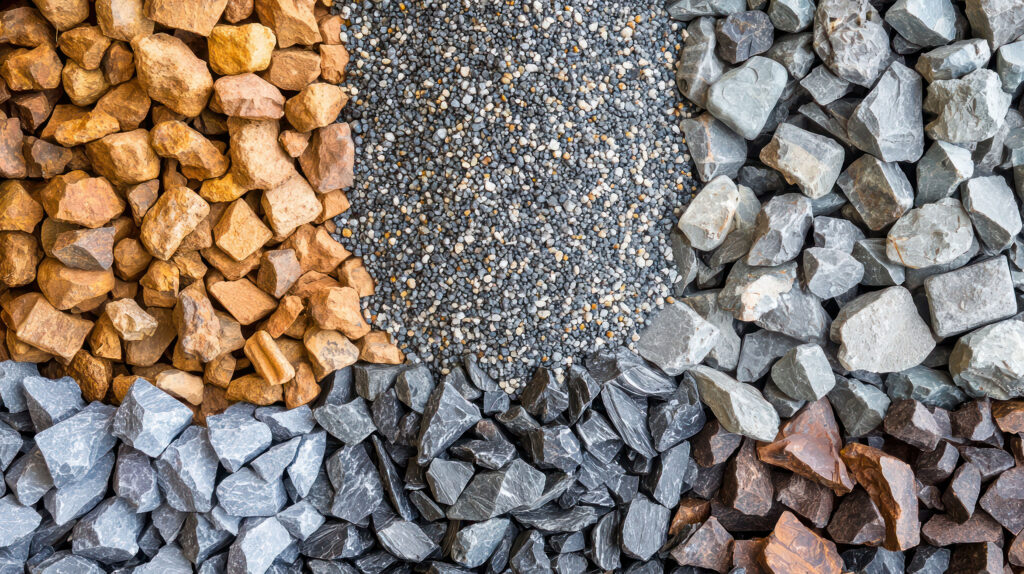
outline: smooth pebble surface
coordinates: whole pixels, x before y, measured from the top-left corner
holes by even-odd
[[[343,6],[339,12],[351,23],[341,34],[352,55],[346,83],[356,94],[341,118],[352,124],[357,149],[355,186],[347,192],[353,208],[337,220],[344,243],[364,259],[379,288],[367,307],[376,310],[375,324],[391,333],[404,349],[443,369],[466,352],[474,352],[508,392],[514,392],[539,364],[561,370],[597,345],[613,342],[633,345],[646,314],[668,298],[675,274],[668,234],[695,187],[678,121],[687,114],[673,86],[673,66],[682,40],[682,26],[669,22],[662,8],[641,0],[585,0],[569,4],[488,0],[407,2],[385,1]]]

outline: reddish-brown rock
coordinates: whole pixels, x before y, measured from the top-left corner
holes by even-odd
[[[25,137],[22,150],[26,163],[28,177],[34,178],[49,179],[65,172],[66,167],[73,157],[72,151],[44,140],[33,137]]]
[[[877,449],[858,443],[849,443],[840,452],[841,457],[858,483],[866,490],[882,516],[886,526],[886,537],[883,547],[893,551],[902,551],[916,546],[920,539],[920,523],[918,517],[918,504],[913,471],[908,464]]]
[[[177,160],[182,174],[191,179],[205,180],[221,176],[226,172],[230,164],[227,157],[207,138],[181,121],[169,121],[156,124],[150,132],[151,145],[159,156]]]
[[[132,40],[138,77],[150,98],[165,105],[172,110],[187,117],[197,117],[206,105],[213,88],[213,79],[205,62],[195,56],[185,43],[173,36],[161,33],[145,36],[138,36]]]
[[[134,238],[129,237],[121,240],[114,245],[114,269],[118,276],[125,281],[134,281],[145,273],[153,258],[151,254],[142,243]]]
[[[1001,401],[993,401],[991,408],[991,413],[995,423],[999,429],[1006,433],[1017,434],[1024,433],[1024,400],[1019,400]]]
[[[278,88],[255,74],[248,73],[234,76],[226,76],[218,79],[214,84],[214,95],[211,101],[211,105],[219,110],[227,116],[253,120],[269,120],[278,119],[284,116],[285,99]]]
[[[43,218],[45,214],[43,207],[27,190],[22,182],[14,181],[2,181],[0,185],[0,231],[20,231],[28,233],[32,233],[37,225]]]
[[[102,111],[93,110],[80,117],[64,122],[54,131],[54,138],[61,146],[70,147],[88,143],[117,132],[120,128],[120,124],[116,118]]]
[[[88,18],[90,10],[90,2],[86,0],[34,0],[35,5],[46,19],[50,21],[58,31],[63,31],[74,27]]]
[[[205,362],[210,362],[223,353],[220,343],[221,323],[215,312],[212,303],[203,289],[201,282],[196,282],[182,290],[179,294],[177,304],[174,308],[174,318],[180,345],[183,350]]]
[[[244,278],[233,281],[222,281],[209,286],[209,294],[242,325],[249,325],[265,317],[274,311],[277,305],[277,301],[254,285],[250,280]]]
[[[339,265],[336,272],[340,285],[355,288],[360,297],[367,297],[375,294],[375,283],[372,277],[364,266],[361,258],[348,258]],[[726,459],[738,445],[740,441],[736,441],[736,445],[725,455]],[[719,450],[717,454],[722,454],[723,450]]]
[[[85,111],[69,104],[59,106],[55,104],[62,94],[61,89],[52,89],[40,92],[20,93],[12,95],[10,99],[13,114],[21,119],[21,126],[24,131],[35,131],[49,118],[58,117],[58,109],[67,110],[71,109],[85,113]],[[39,135],[45,139],[51,139],[47,135],[46,129]],[[0,84],[4,83],[0,79]]]
[[[264,224],[243,199],[239,199],[229,205],[224,211],[216,225],[212,229],[215,244],[223,251],[237,261],[242,261],[251,256],[273,237],[271,230]]]
[[[707,422],[698,434],[691,439],[692,456],[698,465],[707,468],[726,462],[741,444],[744,436],[726,431],[717,420],[712,419]],[[355,260],[351,259],[342,264],[343,266]],[[347,280],[341,279],[344,285]]]
[[[57,53],[50,44],[42,44],[32,49],[15,49],[4,57],[0,66],[0,75],[6,83],[9,89],[15,91],[31,91],[46,90],[57,88],[61,83],[61,73],[63,66]]]
[[[21,121],[17,118],[8,118],[4,120],[0,117],[0,177],[13,179],[27,177],[28,167],[23,152],[24,135],[21,129]]]
[[[134,59],[134,54],[126,43],[118,41],[111,44],[104,56],[101,66],[107,80],[113,86],[126,82],[134,77],[135,72]],[[151,31],[145,33],[148,35]]]
[[[840,574],[843,570],[843,563],[833,543],[820,537],[801,523],[797,517],[789,512],[784,512],[770,535],[766,539],[763,557],[763,563],[769,573],[776,574]]]
[[[293,158],[298,158],[308,145],[311,134],[300,132],[293,130],[283,130],[279,135],[279,142],[287,154]]]
[[[257,277],[257,285],[265,292],[276,298],[282,298],[301,275],[301,268],[293,250],[289,248],[263,252]]]
[[[681,499],[669,528],[669,537],[674,536],[683,530],[686,525],[703,523],[710,515],[710,504],[708,501],[688,496]]]
[[[934,546],[948,546],[954,544],[962,544],[984,542],[993,542],[1000,543],[1003,537],[1002,528],[993,518],[983,511],[977,509],[968,521],[960,524],[945,514],[936,514],[921,526],[921,537],[925,542]]]
[[[109,37],[105,36],[98,26],[81,26],[62,33],[57,39],[57,44],[61,51],[85,70],[97,70],[100,66],[104,55],[111,41]]]
[[[839,454],[843,443],[828,398],[823,398],[806,406],[794,417],[782,425],[775,441],[758,447],[758,455],[763,462],[787,469],[831,488],[839,495],[849,492],[854,485],[847,468]]]
[[[335,123],[314,132],[309,145],[300,157],[299,161],[304,173],[316,191],[323,193],[337,189],[349,188],[353,182],[354,147],[349,125],[345,123]]]
[[[95,110],[103,112],[117,119],[120,131],[129,131],[137,129],[146,118],[151,106],[151,101],[137,79],[133,79],[115,87],[102,96],[96,104]]]
[[[70,59],[64,66],[61,75],[62,87],[72,103],[78,106],[88,106],[93,104],[110,89],[110,85],[101,69],[89,70],[82,67]]]
[[[235,23],[245,19],[252,15],[254,8],[254,4],[253,0],[229,0],[222,17],[229,22]]]
[[[151,336],[155,333],[158,325],[156,319],[144,310],[132,299],[122,299],[108,302],[104,308],[104,312],[114,329],[123,341],[139,341]]]
[[[301,48],[290,48],[283,50],[277,50],[273,53],[270,66],[262,75],[265,80],[282,90],[299,91],[317,79],[321,72],[321,63],[319,53]]]
[[[43,351],[70,361],[82,346],[92,327],[92,322],[74,315],[59,311],[43,297],[33,298],[32,304],[25,310],[24,316],[17,324],[14,332],[18,339]]]
[[[310,327],[303,336],[303,343],[308,353],[309,358],[316,380],[321,380],[330,373],[354,364],[358,359],[358,349],[343,335],[339,331],[321,329],[317,327]]]
[[[815,528],[824,528],[828,525],[833,509],[835,497],[832,491],[826,486],[794,473],[788,473],[773,480],[777,500],[811,523]]]
[[[42,261],[37,270],[37,282],[40,290],[53,306],[60,310],[68,310],[102,297],[111,291],[114,285],[114,276],[112,270],[90,271],[70,268],[54,259],[47,258]]]
[[[104,400],[111,385],[113,376],[113,367],[110,361],[93,355],[83,349],[77,352],[65,369],[67,375],[73,377],[81,389],[83,398],[87,401],[97,401]]]
[[[723,574],[731,570],[733,537],[725,529],[714,517],[709,517],[700,527],[671,551],[672,558],[681,566],[690,566],[712,570]]]
[[[51,249],[52,255],[68,267],[94,271],[110,269],[113,263],[114,235],[114,227],[103,227],[95,229],[77,229],[65,231],[58,234]]]
[[[95,0],[95,10],[98,24],[105,35],[113,39],[129,42],[136,36],[153,34],[154,22],[144,14],[143,0]]]
[[[321,76],[324,81],[334,84],[338,84],[344,81],[345,77],[345,70],[349,62],[350,56],[346,47],[340,44],[320,44],[319,49],[321,60]]]
[[[354,289],[346,287],[333,287],[318,291],[309,299],[309,311],[312,318],[320,328],[330,330],[338,330],[350,339],[358,339],[369,333],[370,327],[363,318],[360,310],[358,293]]]
[[[983,509],[1005,528],[1015,535],[1020,534],[1024,529],[1024,467],[1017,466],[1002,473],[989,485],[980,500],[978,505]]]
[[[16,231],[2,231],[0,235],[0,284],[7,287],[21,287],[32,283],[36,278],[36,268],[42,256],[42,252],[35,237],[27,233]]]
[[[746,438],[743,442],[736,454],[727,464],[719,493],[722,502],[740,512],[749,515],[764,516],[772,509],[774,491],[768,467],[758,460],[753,439]]]
[[[11,8],[0,12],[0,43],[12,44],[18,46],[33,48],[45,43],[52,43],[55,35],[54,29],[38,10],[32,7],[25,6]]]
[[[371,331],[355,342],[360,353],[359,360],[366,362],[380,364],[389,364],[396,365],[404,363],[405,359],[404,353],[391,341],[390,337],[386,332],[380,331]]]
[[[981,484],[981,474],[977,467],[971,463],[964,463],[953,474],[949,484],[942,496],[942,502],[946,512],[956,521],[962,523],[967,521],[974,512],[976,503],[980,494]]]
[[[97,319],[92,330],[87,339],[88,345],[94,356],[114,361],[122,361],[122,353],[120,337],[111,323],[109,318],[104,314]]]
[[[295,370],[295,375],[293,379],[283,385],[285,406],[288,409],[293,409],[310,403],[318,397],[320,393],[320,387],[317,383],[310,364],[308,362],[302,361]]]
[[[274,120],[247,120],[233,117],[228,120],[230,139],[230,152],[232,163],[232,172],[239,184],[254,189],[270,189],[282,184],[296,173],[293,163],[278,143],[279,123]]]
[[[241,401],[260,406],[270,405],[283,400],[283,387],[279,385],[271,385],[256,374],[251,374],[232,380],[227,389],[225,397],[228,401],[237,402]]]
[[[261,201],[261,206],[274,235],[278,237],[286,237],[299,227],[315,221],[323,210],[316,194],[305,179],[300,175],[296,174],[280,185],[264,191]]]

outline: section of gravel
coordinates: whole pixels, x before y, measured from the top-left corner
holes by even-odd
[[[682,38],[679,26],[668,22],[663,9],[637,0],[589,1],[560,6],[537,2],[377,2],[340,8],[351,25],[341,33],[353,56],[346,83],[357,92],[342,117],[351,122],[357,149],[356,184],[349,194],[353,207],[337,221],[380,284],[370,307],[376,310],[375,323],[390,332],[404,349],[445,368],[465,352],[475,353],[512,390],[539,364],[561,367],[606,340],[632,344],[647,312],[669,295],[673,277],[668,233],[692,190],[673,82],[673,65]]]

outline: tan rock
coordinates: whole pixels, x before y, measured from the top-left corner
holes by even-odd
[[[30,91],[47,90],[57,88],[61,82],[61,71],[63,66],[55,49],[47,43],[32,49],[15,49],[2,58],[0,66],[0,75],[6,83],[9,89],[15,91]]]
[[[138,36],[132,40],[138,77],[150,98],[165,105],[174,111],[188,117],[197,117],[206,105],[213,88],[213,79],[205,62],[195,56],[185,43],[176,37],[161,33],[144,36]],[[222,10],[225,0],[216,2],[201,3],[207,5],[220,4]],[[180,2],[169,0],[160,4],[177,4]],[[190,4],[196,6],[201,4]]]
[[[339,331],[350,339],[358,339],[370,333],[370,327],[363,318],[360,308],[358,294],[354,289],[347,287],[336,287],[321,290],[309,298],[309,310],[311,318],[320,328]]]
[[[291,160],[277,142],[279,127],[277,120],[248,120],[231,117],[228,121],[230,136],[230,152],[232,163],[232,169],[239,184],[255,189],[270,189],[283,183],[297,173]]]
[[[314,132],[309,145],[299,159],[302,170],[315,190],[322,193],[337,189],[349,188],[353,182],[354,147],[349,125],[345,123],[336,123],[319,129]]]
[[[302,273],[301,268],[293,250],[289,248],[263,252],[257,277],[257,286],[270,295],[279,299],[285,295]]]
[[[155,259],[150,265],[145,275],[140,279],[143,301],[146,306],[173,308],[177,304],[180,282],[180,273],[178,267],[172,263]]]
[[[146,214],[158,198],[159,186],[159,180],[151,180],[135,185],[129,186],[125,192],[125,198],[132,213],[133,220],[136,225],[141,225],[142,220]]]
[[[261,202],[262,209],[275,236],[282,238],[288,235],[298,227],[312,222],[318,218],[322,210],[322,206],[318,200],[317,195],[301,175],[297,174],[285,182],[271,189],[264,191]]]
[[[262,71],[270,65],[271,57],[276,44],[276,37],[271,29],[258,23],[251,23],[238,26],[220,25],[214,27],[208,39],[210,65],[215,73],[225,76]]]
[[[136,36],[152,34],[155,24],[145,14],[143,8],[143,0],[95,0],[95,10],[98,24],[105,35],[113,39],[129,42]]]
[[[27,233],[16,231],[2,231],[0,235],[0,284],[12,288],[25,286],[33,282],[36,278],[36,268],[42,256],[42,252],[35,237]]]
[[[322,227],[315,227],[308,225],[304,225],[299,228],[283,243],[281,247],[294,249],[297,257],[304,271],[313,270],[326,274],[333,272],[340,263],[352,254],[339,243]]]
[[[17,118],[9,118],[5,120],[0,117],[0,177],[13,179],[26,177],[28,168],[23,151],[24,135],[21,128],[21,121]]]
[[[337,269],[337,274],[339,282],[344,286],[354,288],[357,292],[360,298],[370,296],[375,293],[375,283],[372,277],[366,269],[361,258],[349,258],[342,262]]]
[[[226,280],[233,281],[244,277],[258,268],[262,253],[259,249],[247,258],[241,261],[236,261],[217,247],[215,246],[202,250],[203,258],[213,267],[225,276]]]
[[[283,90],[299,91],[317,79],[321,72],[320,54],[299,47],[275,51],[272,57],[270,67],[261,75],[266,81]]]
[[[268,227],[264,224],[243,199],[239,199],[229,205],[213,229],[214,241],[219,248],[237,261],[245,260],[259,249],[271,239],[273,235]]]
[[[162,157],[177,159],[183,175],[191,179],[204,180],[222,176],[226,173],[229,166],[228,158],[217,149],[210,140],[181,121],[167,121],[154,126],[150,133],[152,148]]]
[[[251,362],[254,369],[266,382],[272,385],[281,385],[291,380],[295,375],[295,371],[285,355],[280,350],[274,338],[265,331],[261,330],[254,333],[246,343],[243,350],[246,356]]]
[[[158,322],[157,331],[151,336],[139,341],[124,342],[125,357],[125,362],[130,365],[145,367],[155,365],[160,359],[176,337],[176,332],[171,309],[152,307],[147,307],[146,312],[153,316]]]
[[[265,317],[274,311],[277,305],[277,301],[265,293],[248,280],[243,278],[238,280],[219,282],[209,287],[209,294],[223,307],[242,325],[249,325]]]
[[[35,5],[46,19],[51,22],[58,31],[63,31],[74,27],[88,18],[90,10],[90,2],[86,0],[33,0]]]
[[[301,132],[308,132],[314,129],[326,126],[334,122],[347,102],[348,97],[340,87],[334,85],[319,82],[310,84],[286,102],[285,107],[286,118],[295,129]]]
[[[282,130],[279,136],[279,142],[287,154],[293,158],[298,158],[306,148],[309,142],[310,134],[293,130]]]
[[[10,100],[12,111],[21,121],[21,128],[27,132],[36,130],[53,115],[57,107],[56,102],[64,93],[59,89],[52,89],[39,92],[23,93],[18,93],[11,96]],[[0,78],[0,86],[4,83]],[[45,135],[40,135],[46,139]]]
[[[274,338],[278,338],[285,334],[304,310],[304,305],[302,301],[299,297],[291,296],[285,296],[281,300],[277,308],[270,316],[263,325],[263,329]]]
[[[307,45],[313,45],[321,41],[319,30],[314,14],[315,0],[255,0],[255,11],[260,21],[274,30],[277,37],[278,46],[283,49],[296,44]]]
[[[109,91],[98,100],[95,107],[95,112],[103,112],[117,119],[120,131],[128,132],[137,129],[147,117],[151,106],[151,101],[138,80],[134,79],[120,84]]]
[[[39,228],[39,237],[42,248],[47,256],[52,257],[53,249],[52,249],[58,235],[66,231],[76,230],[80,227],[69,223],[60,222],[51,218],[45,218]]]
[[[110,294],[111,299],[122,299],[127,298],[134,299],[137,297],[139,289],[138,283],[135,282],[125,281],[115,278],[115,285]]]
[[[203,375],[204,381],[209,385],[213,385],[219,388],[227,389],[234,375],[236,367],[236,361],[235,357],[228,353],[221,355],[205,365]]]
[[[126,206],[105,177],[91,177],[85,172],[77,170],[54,178],[40,192],[40,201],[47,214],[55,220],[97,229],[122,213]]]
[[[90,110],[69,104],[65,104],[49,105],[46,96],[47,92],[38,92],[31,95],[36,97],[37,100],[42,100],[37,104],[44,108],[39,111],[40,117],[33,121],[46,121],[45,126],[39,135],[41,139],[55,143],[54,135],[58,127],[65,122],[85,115]],[[26,118],[22,117],[24,125]],[[61,90],[53,90],[58,92]]]
[[[245,402],[259,406],[268,406],[283,400],[283,386],[270,384],[256,374],[250,374],[235,379],[229,384],[225,396],[226,400],[233,402]]]
[[[226,398],[226,390],[215,386],[207,385],[204,394],[204,399],[198,410],[194,412],[193,423],[205,426],[207,417],[223,413],[230,405]]]
[[[359,351],[359,360],[372,363],[385,364],[400,364],[405,361],[405,357],[403,353],[397,346],[392,343],[388,334],[382,331],[371,331],[355,343]]]
[[[346,47],[339,43],[333,45],[323,44],[319,46],[321,61],[321,78],[325,81],[334,84],[338,84],[343,82],[345,78],[345,71],[350,59],[350,55]]]
[[[57,46],[63,53],[83,68],[87,70],[97,70],[100,66],[104,55],[111,42],[110,38],[104,35],[99,26],[82,26],[68,30],[60,34],[57,40]]]
[[[147,16],[156,22],[168,27],[186,31],[203,36],[209,36],[214,27],[224,11],[228,0],[205,0],[201,2],[190,0],[145,0],[145,11]]]
[[[2,181],[0,185],[0,231],[20,231],[28,233],[34,231],[35,227],[43,218],[45,214],[42,206],[27,190],[22,182],[14,181]]]
[[[328,275],[312,270],[305,273],[300,277],[287,294],[299,297],[304,300],[307,300],[319,291],[326,289],[343,287],[338,281]]]
[[[234,23],[247,19],[252,15],[254,8],[254,4],[253,0],[229,0],[225,8],[223,16],[226,21]]]
[[[293,409],[308,404],[317,398],[320,393],[320,387],[317,383],[311,365],[307,362],[302,362],[296,369],[296,373],[293,380],[283,385],[285,405],[287,409]]]
[[[194,355],[190,354],[183,349],[179,338],[175,343],[172,353],[172,359],[171,363],[174,368],[183,371],[195,373],[199,373],[203,372],[203,363]]]
[[[134,54],[125,42],[113,42],[107,50],[101,63],[101,67],[108,82],[113,86],[126,82],[133,78],[135,73],[134,58]]]
[[[119,131],[120,127],[119,122],[116,118],[102,111],[92,110],[79,118],[62,123],[55,131],[54,136],[57,142],[62,146],[69,147],[88,143]]]
[[[147,270],[153,258],[141,242],[133,238],[125,238],[114,245],[114,269],[118,276],[126,281],[135,281]]]
[[[308,329],[303,338],[303,343],[306,348],[315,378],[319,381],[326,377],[330,373],[354,364],[358,359],[359,349],[338,331],[322,329],[314,326]]]
[[[61,312],[43,298],[35,298],[14,331],[19,340],[43,351],[70,361],[82,346],[92,327],[92,322],[68,313]]]
[[[178,269],[182,282],[190,282],[203,279],[208,271],[208,268],[199,252],[190,252],[188,253],[176,253],[170,262]]]
[[[233,318],[230,314],[219,310],[215,312],[220,322],[221,327],[220,342],[222,353],[228,353],[244,349],[245,340],[241,330],[241,324]]]
[[[8,9],[0,12],[0,44],[10,44],[18,46],[33,48],[45,43],[52,43],[55,35],[54,29],[38,10],[32,7],[25,6]]]
[[[184,400],[194,405],[198,405],[203,402],[204,387],[203,380],[199,377],[186,372],[175,369],[171,369],[162,372],[158,374],[153,382],[155,386],[176,397]]]
[[[234,76],[226,76],[218,79],[214,84],[214,94],[210,105],[227,116],[253,120],[274,120],[284,116],[285,99],[278,88],[269,82],[252,73],[247,73]]]
[[[157,320],[139,306],[137,302],[132,299],[122,299],[108,302],[104,308],[104,313],[121,339],[125,341],[139,341],[151,336],[156,332],[158,325]]]
[[[64,90],[73,104],[80,106],[88,106],[93,104],[105,93],[109,90],[110,85],[101,69],[87,70],[70,59],[63,68],[61,76]]]
[[[167,261],[172,256],[185,237],[208,215],[210,207],[198,194],[185,187],[176,187],[164,192],[146,215],[141,228],[141,241],[155,258]]]
[[[340,15],[329,15],[322,17],[318,17],[318,26],[321,36],[324,45],[337,45],[341,43],[340,35],[344,22]]]
[[[215,312],[212,303],[207,296],[199,281],[180,291],[178,303],[174,310],[174,315],[178,330],[179,341],[183,350],[195,356],[205,363],[211,361],[223,352],[219,340],[221,332],[221,323]]]
[[[110,388],[113,377],[113,366],[110,361],[103,358],[94,356],[83,349],[76,353],[66,368],[66,374],[74,379],[78,384],[82,392],[82,396],[87,402],[104,400]]]
[[[179,121],[188,119],[185,115],[181,114],[162,104],[157,103],[153,106],[151,114],[151,120],[153,125],[168,121]]]
[[[114,235],[115,230],[112,226],[93,229],[75,229],[62,232],[57,235],[51,249],[51,255],[68,267],[94,271],[110,269],[113,263]]]
[[[204,199],[212,203],[231,202],[241,197],[249,190],[247,186],[238,185],[234,172],[231,171],[218,178],[211,179],[204,181],[199,191],[200,196]]]
[[[144,129],[138,129],[128,132],[111,134],[86,145],[86,151],[96,171],[117,186],[125,186],[139,183],[158,178],[160,174],[160,159],[150,145],[148,132]]]
[[[122,353],[120,337],[114,328],[109,318],[103,313],[95,322],[94,326],[87,339],[87,343],[94,356],[114,361],[122,361]]]
[[[64,172],[73,155],[72,151],[58,145],[33,137],[26,137],[23,142],[22,150],[26,163],[28,177],[33,178],[50,179]]]

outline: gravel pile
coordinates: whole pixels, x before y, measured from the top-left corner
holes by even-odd
[[[673,281],[668,235],[679,209],[693,191],[672,88],[674,62],[681,38],[679,25],[670,25],[662,9],[638,0],[589,1],[555,6],[547,2],[383,2],[341,6],[341,14],[352,22],[342,36],[353,55],[346,83],[358,91],[343,115],[352,125],[357,151],[355,186],[348,192],[353,208],[337,221],[378,281],[377,295],[370,301],[376,324],[390,332],[405,350],[444,368],[466,352],[476,353],[512,391],[539,364],[561,367],[604,341],[632,343],[645,315],[668,295]]]

